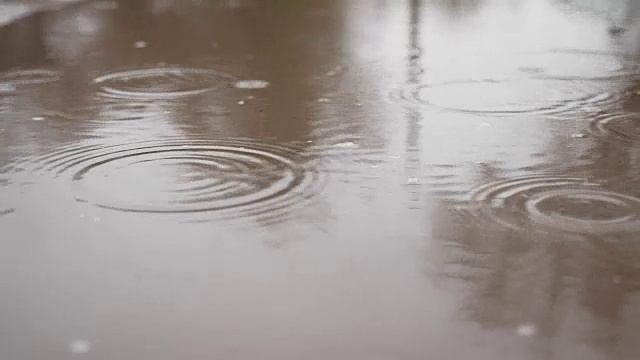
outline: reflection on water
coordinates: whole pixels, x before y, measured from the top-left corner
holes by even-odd
[[[0,29],[0,283],[0,359],[64,358],[71,354],[97,358],[352,359],[635,359],[638,353],[640,265],[640,168],[637,40],[640,36],[634,2],[527,0],[426,1],[226,1],[123,0],[94,2],[57,12],[38,14]]]

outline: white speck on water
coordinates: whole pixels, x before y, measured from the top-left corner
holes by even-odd
[[[517,334],[521,336],[530,337],[536,334],[537,333],[537,329],[535,325],[531,324],[522,324],[518,326],[516,330]]]
[[[93,222],[98,222],[102,220],[98,217],[94,217],[93,220]]]
[[[0,83],[0,93],[5,92],[12,92],[16,90],[16,86],[14,84],[10,83]]]
[[[32,117],[32,120],[35,121],[41,121],[45,119],[44,117],[40,116],[36,116]]]
[[[354,104],[359,107],[363,105],[362,104],[358,102]]]
[[[586,134],[582,133],[575,133],[570,135],[572,136],[570,137],[575,138],[586,138],[587,136]]]
[[[342,70],[342,66],[338,66],[333,69],[327,72],[326,75],[329,76],[336,76]]]
[[[400,159],[400,156],[395,156],[391,155],[393,156],[389,156],[389,158],[394,159]]]
[[[77,339],[79,340],[75,340],[69,344],[69,351],[74,354],[84,354],[88,353],[91,349],[91,343],[85,340]]]
[[[135,41],[133,45],[134,47],[135,48],[145,48],[147,45],[148,44],[144,41],[136,41],[136,43]]]
[[[407,179],[407,184],[412,185],[416,185],[420,183],[419,178],[413,177]]]
[[[241,100],[236,103],[239,105],[244,105],[245,103],[245,101],[243,100]]]
[[[326,103],[330,102],[330,99],[326,98],[319,98],[317,101],[321,103]]]
[[[357,144],[356,144],[352,142],[349,141],[340,143],[334,145],[334,148],[354,148],[358,147]]]
[[[490,126],[492,125],[486,122],[483,122],[479,124],[478,127],[479,129],[488,127],[492,127]]]
[[[246,97],[248,98],[247,99],[251,100],[255,99],[255,97],[251,95]]]
[[[264,80],[240,80],[235,83],[234,87],[241,89],[263,89],[269,86],[271,82]]]

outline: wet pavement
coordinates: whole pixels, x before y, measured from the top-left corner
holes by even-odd
[[[34,14],[0,28],[0,276],[0,359],[637,359],[640,354],[640,114],[640,7],[631,1],[509,0],[437,1],[121,0],[88,2],[60,11]]]

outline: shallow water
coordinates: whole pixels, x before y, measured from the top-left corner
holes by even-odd
[[[629,2],[530,0],[420,1],[236,1],[101,1],[36,15],[0,28],[0,274],[0,359],[177,359],[636,359],[640,354],[637,335],[640,330],[640,90],[640,11]]]

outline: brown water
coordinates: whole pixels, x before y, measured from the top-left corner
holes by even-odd
[[[122,0],[89,2],[58,12],[40,13],[0,29],[0,359],[612,359],[637,359],[640,354],[640,124],[640,9],[622,1],[499,0],[431,1]]]

